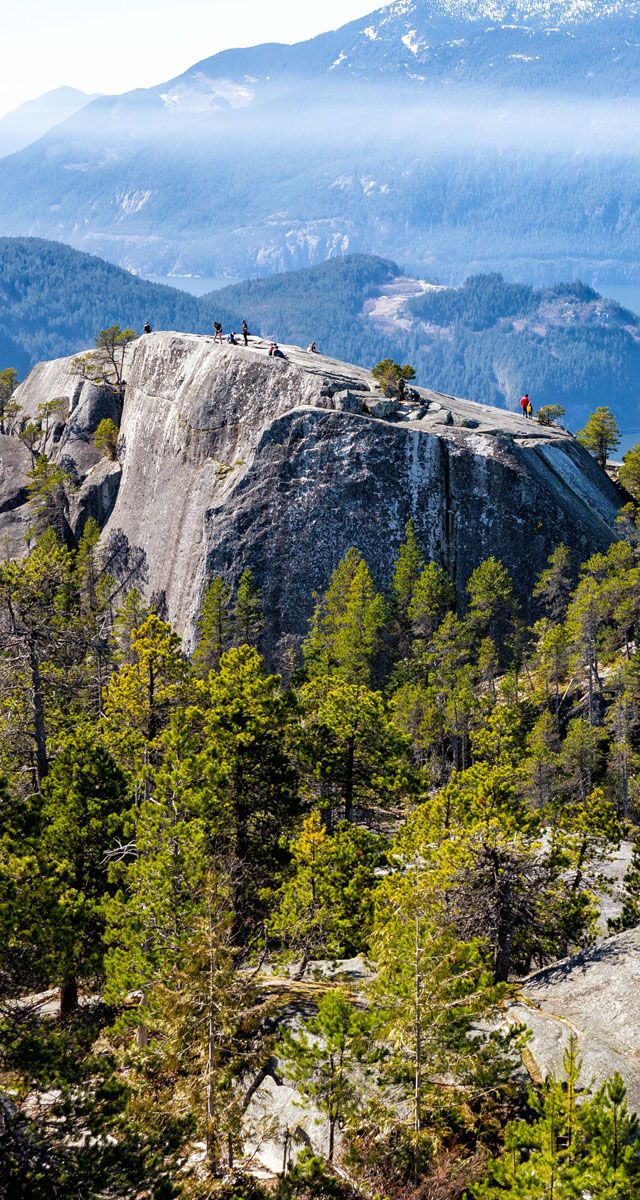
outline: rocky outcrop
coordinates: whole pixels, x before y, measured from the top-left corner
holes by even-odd
[[[523,1002],[511,1009],[511,1019],[525,1023],[532,1032],[525,1056],[532,1075],[539,1079],[551,1074],[562,1078],[564,1051],[572,1034],[576,1037],[582,1061],[581,1082],[584,1087],[599,1085],[616,1071],[620,1072],[627,1086],[630,1108],[640,1111],[640,1059],[637,1052],[640,1042],[640,927],[605,939],[594,947],[536,973],[523,982]]]
[[[90,438],[100,417],[114,414],[114,396],[77,379],[67,359],[37,367],[17,393],[26,413],[34,413],[41,401],[67,395],[70,416],[50,438],[50,452],[74,471],[80,491],[71,516],[78,526],[90,511],[104,524],[106,538],[114,534],[143,556],[148,590],[165,595],[168,615],[190,646],[204,589],[212,576],[220,572],[233,581],[249,565],[262,591],[267,620],[265,650],[279,664],[306,629],[313,590],[323,590],[336,563],[350,545],[359,546],[380,585],[386,584],[407,520],[412,517],[426,554],[450,568],[461,597],[470,572],[491,553],[511,568],[523,597],[554,546],[564,540],[583,557],[611,541],[618,500],[615,486],[568,433],[526,421],[518,415],[419,389],[403,405],[384,406],[368,371],[286,346],[286,358],[269,358],[264,344],[254,338],[248,348],[214,344],[211,338],[160,332],[140,339],[131,349],[121,430],[120,471],[100,463]],[[15,498],[25,483],[20,469],[11,470]]]

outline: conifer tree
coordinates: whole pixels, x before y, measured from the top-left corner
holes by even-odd
[[[132,664],[135,660],[135,653],[132,647],[132,637],[134,633],[152,614],[152,609],[144,600],[139,590],[134,587],[129,590],[118,608],[113,620],[113,653],[116,664],[120,665],[125,663]]]
[[[409,606],[408,613],[413,633],[415,637],[428,644],[448,611],[452,607],[455,597],[453,585],[447,573],[435,563],[430,562],[422,571],[415,584]]]
[[[623,456],[619,475],[620,481],[623,486],[631,495],[636,502],[640,499],[640,445],[636,445],[627,451]]]
[[[598,406],[588,419],[584,427],[577,435],[578,439],[595,458],[603,469],[606,465],[607,459],[610,452],[616,449],[620,442],[620,435],[617,422],[611,410],[606,406]]]
[[[298,782],[293,753],[293,725],[295,709],[290,696],[282,692],[280,677],[266,674],[263,660],[254,648],[243,646],[225,652],[218,673],[209,677],[207,703],[202,732],[203,741],[198,763],[199,776],[206,782],[205,818],[208,834],[229,866],[234,882],[235,937],[249,936],[263,918],[264,899],[285,859],[283,836],[296,818],[298,807]]]
[[[506,1128],[503,1155],[489,1162],[486,1177],[471,1193],[478,1200],[575,1200],[588,1196],[604,1200],[634,1200],[640,1178],[640,1124],[636,1116],[629,1113],[623,1081],[617,1073],[592,1096],[580,1094],[581,1063],[575,1038],[571,1037],[564,1058],[564,1081],[547,1080],[539,1094],[532,1093],[529,1100],[534,1120],[511,1122]]]
[[[239,646],[243,645],[256,646],[259,640],[264,624],[261,608],[260,592],[255,586],[250,568],[245,568],[239,580],[233,610],[234,645]]]
[[[540,600],[544,605],[546,614],[554,622],[559,622],[564,618],[573,582],[572,561],[571,553],[567,545],[561,544],[554,549],[549,558],[545,569],[541,574],[533,589],[533,597]]]
[[[291,844],[292,870],[281,886],[275,898],[277,905],[270,922],[270,936],[278,938],[291,952],[300,954],[299,976],[303,975],[309,959],[349,957],[366,949],[372,916],[376,870],[383,861],[380,837],[356,826],[339,823],[330,835],[316,809],[303,822],[299,833]]]
[[[356,548],[350,547],[333,572],[326,592],[323,597],[314,596],[315,603],[308,636],[303,644],[303,656],[307,673],[311,675],[320,675],[328,673],[335,668],[334,643],[338,628],[346,609],[349,591],[357,571],[363,561],[361,554]]]
[[[499,1091],[498,1077],[508,1078],[509,1040],[470,1038],[470,1029],[500,1001],[501,991],[492,988],[476,943],[458,941],[452,931],[437,925],[440,883],[437,870],[425,860],[405,865],[404,871],[384,879],[376,892],[376,913],[370,953],[376,964],[376,975],[371,985],[371,998],[375,1006],[378,1036],[382,1042],[382,1069],[400,1084],[410,1104],[411,1120],[406,1121],[404,1135],[413,1159],[415,1184],[420,1180],[437,1134],[440,1106],[455,1107],[455,1096],[444,1096],[438,1082],[451,1071],[465,1080],[465,1105],[487,1085],[478,1066],[483,1056],[479,1046],[484,1041],[485,1067],[488,1074],[495,1068],[494,1085]],[[402,1134],[396,1106],[395,1122]]]
[[[339,990],[333,989],[326,992],[319,1001],[317,1015],[305,1024],[299,1034],[285,1034],[282,1045],[287,1065],[287,1073],[303,1094],[311,1099],[326,1116],[328,1124],[328,1160],[331,1164],[334,1160],[336,1132],[346,1113],[354,1107],[354,1089],[351,1071],[361,1037],[362,1022],[346,997]]]
[[[198,622],[199,640],[193,655],[193,663],[199,675],[206,677],[210,670],[218,670],[222,655],[228,647],[231,639],[232,621],[230,610],[230,589],[222,577],[218,576],[210,584],[205,593]]]
[[[302,748],[309,786],[331,826],[339,806],[346,821],[352,821],[357,810],[362,816],[373,808],[386,807],[398,802],[411,791],[413,783],[408,765],[408,740],[390,719],[381,695],[330,676],[313,680],[301,690],[300,698],[307,718],[306,736]]]
[[[624,878],[624,888],[622,908],[618,917],[609,919],[608,926],[610,932],[617,933],[640,925],[640,837],[636,836],[633,842],[632,856]]]
[[[184,697],[184,689],[188,674],[186,661],[181,652],[180,641],[169,625],[152,614],[131,635],[131,662],[124,662],[111,677],[104,693],[105,733],[109,744],[120,762],[132,771],[155,756],[157,739],[167,724],[172,711]]]
[[[0,714],[12,731],[11,751],[22,754],[21,764],[32,773],[36,789],[40,786],[48,770],[49,738],[52,727],[65,722],[66,706],[73,683],[71,668],[77,661],[84,644],[77,620],[76,587],[73,571],[73,558],[51,530],[45,533],[27,557],[0,564],[0,650],[6,669],[2,677],[2,702]],[[19,769],[14,761],[9,769]]]
[[[44,453],[38,455],[35,465],[29,475],[28,496],[33,518],[29,532],[32,539],[36,539],[49,529],[53,530],[62,543],[71,547],[74,540],[68,520],[69,508],[70,477],[60,465],[52,463]]]
[[[332,648],[337,672],[351,684],[370,685],[372,681],[374,657],[380,645],[381,635],[386,619],[386,608],[382,596],[376,593],[367,565],[362,561],[357,568],[348,590],[344,610],[337,621]]]
[[[45,953],[54,980],[60,987],[60,1013],[65,1017],[78,1005],[78,981],[100,975],[102,963],[102,933],[104,925],[104,903],[109,891],[108,874],[108,854],[122,833],[124,816],[127,808],[127,786],[125,777],[89,727],[79,727],[65,741],[59,751],[43,786],[40,849],[42,855],[44,892],[50,896],[50,907],[44,920]]]
[[[410,611],[416,585],[425,567],[425,560],[417,540],[413,521],[409,519],[405,531],[405,539],[398,550],[392,578],[392,608],[399,656],[404,657],[409,653],[411,628]]]
[[[506,644],[513,619],[517,610],[517,604],[513,588],[513,584],[508,572],[502,563],[491,556],[479,565],[471,575],[467,584],[467,592],[469,599],[469,621],[478,638],[490,637],[496,646],[502,647]]]

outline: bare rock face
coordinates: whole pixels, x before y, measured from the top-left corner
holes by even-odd
[[[551,1074],[561,1079],[563,1054],[571,1035],[576,1036],[582,1061],[581,1082],[584,1087],[601,1084],[616,1071],[620,1072],[627,1086],[630,1109],[640,1111],[640,1059],[638,1053],[640,1042],[640,927],[605,939],[594,947],[532,975],[523,986],[523,1003],[511,1009],[511,1018],[526,1023],[533,1032],[528,1047],[530,1071],[541,1078]]]
[[[306,630],[313,590],[322,591],[342,554],[353,544],[364,554],[380,587],[386,583],[408,519],[412,517],[425,553],[450,569],[461,597],[471,571],[491,553],[512,570],[523,597],[554,547],[564,540],[581,558],[610,544],[618,502],[617,489],[572,436],[559,429],[546,429],[517,415],[420,389],[389,413],[367,371],[285,346],[285,358],[269,358],[265,344],[253,338],[248,348],[216,344],[208,337],[157,332],[134,342],[128,363],[119,470],[100,463],[91,437],[102,416],[116,417],[114,396],[77,379],[67,359],[36,367],[17,396],[29,414],[44,400],[68,395],[69,417],[47,447],[54,458],[72,464],[81,490],[70,517],[80,526],[88,513],[142,556],[149,592],[165,593],[168,616],[191,646],[204,589],[216,573],[234,582],[248,565],[262,591],[266,619],[265,652],[279,666]],[[20,471],[11,470],[18,496]]]
[[[7,558],[19,555],[29,527],[29,515],[27,507],[27,475],[31,467],[31,456],[26,446],[16,438],[0,434],[0,557]]]

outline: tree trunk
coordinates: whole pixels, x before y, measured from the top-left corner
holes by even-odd
[[[59,1016],[61,1021],[65,1021],[78,1010],[78,986],[76,976],[69,976],[63,982],[60,987],[59,1010]]]
[[[414,1078],[414,1129],[415,1139],[414,1162],[414,1179],[417,1184],[420,1173],[421,1092],[422,1080],[422,1047],[421,1024],[421,986],[420,963],[420,916],[416,912],[415,921],[414,967],[414,1025],[415,1047]]]
[[[354,773],[355,745],[355,740],[353,736],[348,739],[345,768],[344,803],[344,808],[345,820],[351,822],[353,818]]]
[[[30,639],[29,648],[29,658],[32,689],[32,705],[36,751],[36,765],[38,784],[41,785],[48,772],[48,762],[46,732],[42,686],[39,661],[34,643]]]

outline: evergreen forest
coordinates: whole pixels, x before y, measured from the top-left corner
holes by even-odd
[[[259,648],[270,618],[248,569],[232,589],[223,577],[212,578],[203,600],[196,648],[189,658],[158,604],[146,601],[90,519],[77,546],[66,546],[49,523],[36,477],[31,495],[38,520],[28,555],[0,565],[0,1192],[7,1200],[143,1198],[457,1200],[634,1200],[640,1188],[640,1129],[618,1074],[591,1088],[571,1038],[559,1078],[529,1077],[526,1028],[504,1019],[520,978],[593,942],[602,927],[603,866],[623,839],[636,839],[622,906],[609,931],[632,929],[640,922],[640,658],[636,649],[640,548],[635,501],[622,511],[619,540],[581,564],[560,544],[522,607],[502,562],[489,558],[472,573],[461,607],[446,571],[425,558],[410,523],[383,594],[356,546],[348,550],[315,603],[307,637],[286,679],[272,673]],[[265,1183],[246,1147],[274,1137],[271,1113],[257,1114],[251,1098],[267,1077],[289,1083],[315,1115],[323,1152],[302,1137],[297,1116],[285,1131],[280,1176]],[[640,495],[630,456],[625,483]]]
[[[515,408],[522,392],[530,391],[535,409],[554,403],[565,408],[567,426],[576,430],[595,406],[604,402],[616,408],[623,434],[637,434],[637,380],[640,367],[640,323],[638,317],[579,282],[542,287],[511,283],[494,273],[471,276],[462,286],[431,291],[408,300],[401,324],[372,320],[367,309],[404,270],[393,261],[372,255],[356,254],[333,258],[316,266],[235,284],[202,297],[150,282],[96,257],[57,243],[33,238],[0,238],[0,367],[15,369],[21,380],[38,361],[77,353],[93,344],[96,329],[119,323],[140,331],[147,320],[153,328],[211,334],[214,320],[220,320],[226,332],[239,329],[244,318],[254,334],[303,347],[315,340],[320,353],[369,367],[386,356],[413,364],[420,385],[492,405]]]

